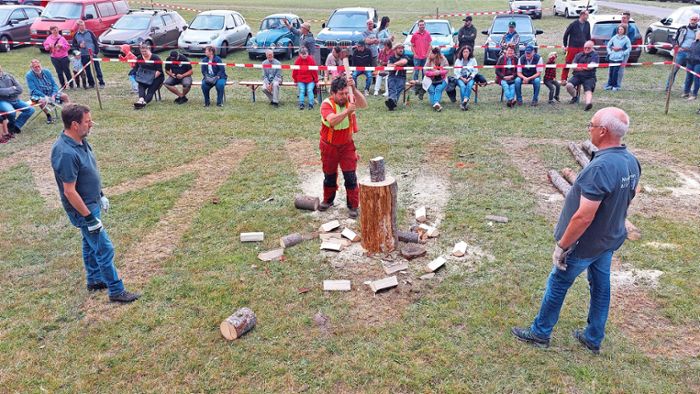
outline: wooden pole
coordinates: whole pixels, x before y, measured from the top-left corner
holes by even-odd
[[[673,63],[671,69],[670,79],[669,82],[666,96],[665,111],[665,115],[667,115],[669,110],[671,92],[673,85],[675,81],[675,76],[676,62],[678,50],[676,49],[674,52],[673,59]]]
[[[570,168],[566,167],[561,170],[561,172],[564,177],[570,184],[574,184],[577,174]]]
[[[103,108],[101,100],[99,84],[96,84],[95,87],[96,92],[99,105],[99,107],[102,111]],[[94,64],[93,55],[92,49],[89,49],[90,64],[89,66],[91,69],[94,68],[93,65]],[[96,71],[95,69],[95,78],[97,78]],[[94,70],[88,70],[91,72]]]

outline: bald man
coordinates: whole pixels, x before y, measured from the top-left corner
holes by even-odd
[[[596,112],[588,126],[588,132],[593,143],[599,148],[588,165],[579,174],[566,197],[564,206],[554,232],[556,242],[553,255],[553,267],[548,279],[545,292],[539,312],[529,329],[514,327],[511,331],[519,340],[541,347],[548,347],[552,331],[558,320],[560,311],[568,290],[578,275],[587,270],[591,296],[587,324],[584,330],[575,330],[572,335],[585,347],[595,354],[599,353],[604,336],[610,301],[610,269],[613,252],[621,246],[626,238],[625,221],[630,203],[638,190],[641,168],[639,162],[621,142],[629,127],[629,117],[623,110],[613,107],[607,107]]]
[[[573,71],[573,75],[566,85],[566,90],[572,97],[570,104],[578,103],[579,99],[576,87],[583,86],[585,104],[584,111],[588,111],[592,109],[592,99],[596,84],[596,66],[588,66],[591,64],[599,64],[599,58],[595,50],[593,41],[586,41],[583,47],[583,52],[579,53],[575,56],[573,61],[577,66]]]

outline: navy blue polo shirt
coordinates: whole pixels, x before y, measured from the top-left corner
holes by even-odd
[[[592,222],[574,246],[573,256],[580,258],[589,258],[597,256],[606,251],[618,249],[626,239],[627,233],[625,227],[625,223],[628,207],[635,195],[641,172],[641,167],[637,159],[624,146],[608,148],[595,153],[590,163],[579,174],[565,200],[565,204],[555,229],[554,235],[557,242],[561,239],[572,217],[579,207],[581,195],[590,200],[601,202]]]
[[[76,190],[88,208],[92,212],[100,208],[101,180],[95,157],[89,144],[85,138],[80,144],[62,132],[52,147],[51,162],[63,206],[73,225],[80,226],[84,224],[84,219],[70,203],[64,194],[63,183],[76,183]]]

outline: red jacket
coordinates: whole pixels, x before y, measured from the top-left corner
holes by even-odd
[[[300,70],[294,69],[292,72],[292,78],[295,83],[308,83],[312,82],[317,83],[318,81],[318,70]],[[300,55],[296,60],[294,64],[302,66],[316,66],[315,62],[312,56],[308,55],[304,60]]]

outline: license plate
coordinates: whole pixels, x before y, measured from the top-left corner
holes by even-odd
[[[121,49],[117,46],[113,45],[108,45],[107,47],[106,45],[106,50],[112,51],[116,51]]]

